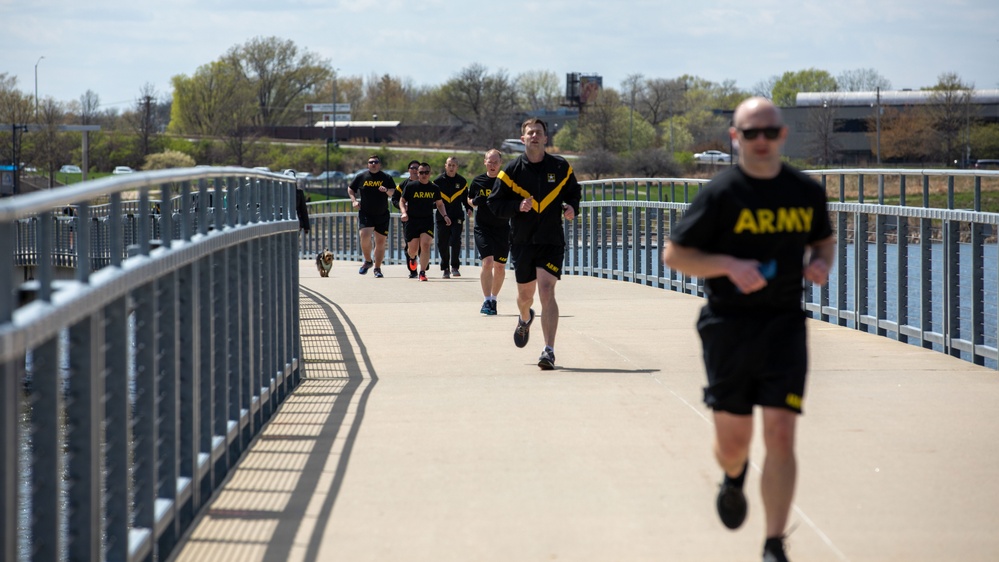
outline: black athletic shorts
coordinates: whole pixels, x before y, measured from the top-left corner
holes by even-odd
[[[387,235],[391,216],[388,212],[383,215],[369,215],[360,211],[358,212],[359,222],[359,229],[373,227],[376,232],[383,235]]]
[[[565,249],[564,245],[515,244],[511,244],[510,255],[513,260],[516,279],[518,284],[528,283],[537,279],[537,268],[542,268],[560,280],[563,265]]]
[[[750,415],[754,405],[781,407],[801,414],[807,370],[807,357],[805,315],[803,311],[755,311],[751,313],[719,314],[704,306],[696,323],[703,347],[703,355],[709,384],[704,388],[704,402],[713,409],[740,415]]]
[[[429,217],[409,217],[405,225],[406,241],[408,242],[414,239],[419,239],[422,234],[426,234],[433,238],[434,234],[434,219],[432,215]]]
[[[473,232],[476,248],[480,260],[484,259],[488,257],[492,257],[496,263],[506,263],[510,252],[510,235],[508,226],[493,228],[485,226],[476,226]]]

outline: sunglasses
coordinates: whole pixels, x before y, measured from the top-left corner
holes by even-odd
[[[762,128],[756,128],[740,129],[739,131],[746,140],[754,140],[762,133],[766,139],[771,140],[777,139],[781,131],[781,127],[766,127]]]
[[[420,171],[419,170],[418,175],[428,175],[432,172],[428,171]]]
[[[370,160],[367,162],[369,165],[374,164],[378,164],[381,162],[378,160]]]
[[[411,166],[407,169],[412,170],[418,170],[418,166]]]

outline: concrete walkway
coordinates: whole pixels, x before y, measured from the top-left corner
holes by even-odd
[[[384,280],[357,274],[358,263],[338,263],[325,280],[308,261],[302,263],[302,326],[307,379],[285,403],[189,533],[174,559],[185,561],[759,561],[764,532],[758,480],[764,454],[756,437],[747,488],[751,514],[741,530],[726,531],[713,510],[719,472],[711,453],[712,420],[700,401],[703,372],[694,321],[701,299],[628,283],[567,276],[557,288],[560,310],[556,371],[543,372],[535,365],[543,343],[538,321],[526,349],[513,346],[516,285],[509,271],[496,317],[480,316],[479,268],[465,267],[461,279],[442,280],[436,269],[427,284],[407,279],[404,266],[386,266]],[[810,326],[812,372],[798,436],[799,482],[788,543],[790,558],[799,561],[999,560],[999,374],[944,355],[815,321]]]

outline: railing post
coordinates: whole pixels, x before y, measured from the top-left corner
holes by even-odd
[[[103,427],[105,420],[103,405],[105,396],[104,379],[104,315],[99,313],[87,317],[69,328],[69,370],[67,377],[66,439],[68,492],[68,525],[69,533],[67,547],[69,560],[100,560],[102,543],[103,507],[101,450],[103,443]]]

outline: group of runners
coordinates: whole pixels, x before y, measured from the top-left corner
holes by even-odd
[[[497,297],[503,285],[507,261],[512,257],[517,285],[518,322],[514,332],[514,342],[519,348],[527,345],[536,313],[533,306],[536,293],[539,303],[544,345],[537,364],[543,371],[555,368],[554,347],[559,315],[554,288],[561,275],[565,250],[563,220],[573,220],[578,213],[582,190],[565,158],[547,153],[547,124],[533,117],[523,123],[521,129],[526,152],[502,167],[502,154],[494,148],[483,155],[486,172],[475,177],[470,184],[457,172],[458,164],[454,156],[447,159],[444,171],[431,181],[431,167],[427,162],[411,161],[408,166],[409,177],[396,186],[392,177],[381,170],[381,159],[375,154],[367,159],[368,170],[355,177],[348,189],[353,206],[358,209],[360,238],[363,261],[358,273],[365,275],[372,269],[374,277],[383,278],[382,267],[390,219],[389,200],[398,207],[405,230],[407,264],[411,278],[427,281],[431,245],[436,235],[442,278],[460,277],[461,242],[465,218],[475,216],[474,239],[481,265],[480,280],[483,296],[480,314],[497,315]]]
[[[796,421],[803,410],[807,364],[805,317],[801,304],[802,282],[826,284],[835,247],[823,187],[782,161],[782,150],[788,131],[778,108],[765,98],[749,98],[737,107],[728,135],[739,151],[739,164],[721,172],[700,191],[681,220],[673,227],[662,257],[667,267],[705,280],[706,303],[697,320],[707,378],[703,402],[713,410],[715,456],[723,474],[714,504],[723,524],[734,531],[744,523],[748,508],[743,488],[751,464],[748,457],[753,430],[753,409],[760,406],[766,454],[759,469],[766,524],[763,561],[786,562],[784,539],[798,472],[794,449]],[[431,183],[428,163],[412,162],[409,179],[399,187],[398,202],[406,228],[409,269],[425,281],[436,208],[438,241],[444,275],[458,275],[457,249],[452,244],[466,213],[475,213],[475,243],[482,264],[483,314],[496,314],[496,296],[502,287],[507,259],[512,259],[517,285],[518,322],[513,337],[517,347],[526,347],[536,314],[532,304],[537,294],[545,344],[537,365],[546,370],[555,368],[554,346],[559,316],[554,287],[561,276],[565,250],[563,220],[573,220],[579,212],[581,189],[566,159],[546,153],[547,125],[537,118],[521,124],[525,152],[501,168],[501,153],[492,149],[485,154],[486,172],[473,179],[461,206],[455,206],[456,193],[464,190],[464,179],[447,171]],[[359,210],[363,261],[361,275],[372,267],[379,278],[389,220],[388,199],[395,187],[390,177],[379,171],[379,158],[368,158],[369,172],[355,179],[348,193]],[[457,165],[449,159],[447,169]]]

